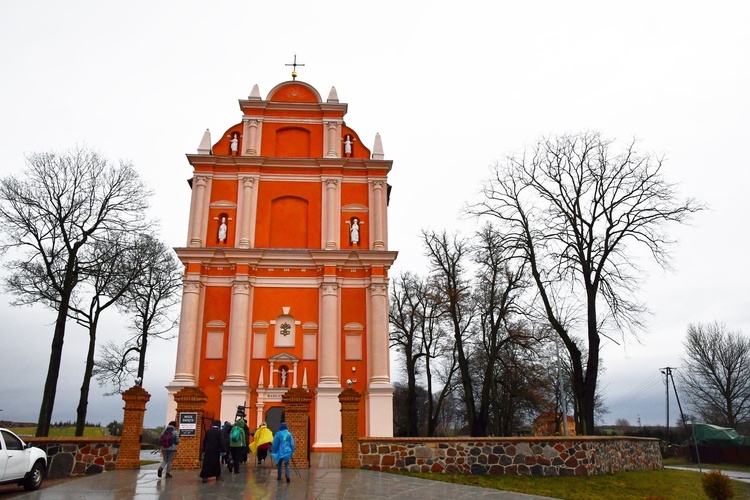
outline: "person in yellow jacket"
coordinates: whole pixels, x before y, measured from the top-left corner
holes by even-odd
[[[251,452],[256,455],[257,461],[257,465],[262,465],[267,457],[268,451],[273,440],[273,433],[263,421],[255,432],[253,441],[250,445]]]

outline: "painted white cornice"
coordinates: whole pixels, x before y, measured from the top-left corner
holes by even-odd
[[[213,266],[227,266],[246,265],[261,268],[306,269],[316,269],[322,266],[334,266],[346,269],[379,266],[389,268],[393,263],[398,255],[397,251],[343,250],[297,249],[267,249],[257,248],[249,249],[233,248],[197,247],[178,247],[174,249],[181,261],[186,264],[198,262],[204,265]]]

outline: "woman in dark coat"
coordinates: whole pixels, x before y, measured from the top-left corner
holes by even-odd
[[[227,451],[224,435],[220,427],[221,423],[219,420],[214,420],[211,427],[206,433],[203,444],[204,452],[204,456],[202,468],[200,474],[203,483],[207,482],[208,478],[216,477],[217,482],[220,478],[221,472],[220,456],[222,452],[226,453]]]

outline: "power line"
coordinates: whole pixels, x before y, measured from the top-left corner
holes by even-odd
[[[636,395],[647,391],[659,383],[661,383],[661,378],[658,371],[654,371],[648,378],[642,381],[628,392],[609,404],[610,409],[611,409],[631,399]]]

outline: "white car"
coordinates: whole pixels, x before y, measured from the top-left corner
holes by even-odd
[[[0,428],[0,484],[16,483],[23,486],[26,490],[36,490],[40,488],[44,477],[47,465],[47,456],[44,450],[26,444],[16,435],[8,429]]]

